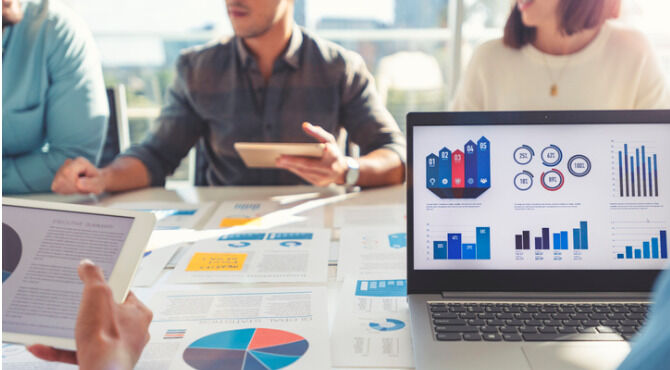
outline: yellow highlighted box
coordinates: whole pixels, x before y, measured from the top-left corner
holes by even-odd
[[[247,258],[247,254],[241,253],[206,253],[196,252],[191,259],[185,271],[241,271]]]
[[[260,217],[255,217],[257,218],[223,218],[220,223],[219,227],[230,227],[248,225],[253,225],[259,222],[260,222]]]

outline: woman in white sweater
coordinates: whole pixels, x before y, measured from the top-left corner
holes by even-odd
[[[648,40],[639,32],[607,19],[617,17],[621,0],[517,0],[505,26],[504,37],[484,43],[474,52],[452,105],[452,110],[572,110],[595,109],[647,109],[670,108],[670,92],[664,74]]]

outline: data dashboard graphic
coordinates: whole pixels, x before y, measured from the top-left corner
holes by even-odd
[[[307,351],[310,343],[304,338],[296,334],[281,330],[264,328],[250,328],[218,332],[201,338],[189,345],[183,353],[183,360],[189,365],[198,370],[231,369],[229,370],[280,369],[289,366],[301,358]]]
[[[407,325],[403,321],[395,319],[390,318],[386,318],[384,323],[370,322],[369,327],[375,330],[383,332],[390,331],[396,331],[404,328]]]
[[[615,156],[618,170],[618,197],[659,197],[658,174],[658,163],[657,154],[649,153],[647,145],[641,145],[637,147],[629,147],[629,143],[624,143]]]
[[[426,157],[426,185],[428,189],[442,199],[457,198],[476,198],[491,187],[490,141],[485,137],[481,137],[476,143],[471,140],[464,145],[463,150],[457,149],[453,151],[444,146],[437,154],[432,153]]]
[[[578,178],[588,175],[591,170],[592,164],[590,159],[585,155],[581,154],[577,154],[570,157],[567,162],[563,161],[564,156],[563,151],[558,145],[550,144],[542,149],[540,153],[540,159],[543,170],[535,172],[539,175],[539,183],[543,189],[554,192],[560,190],[564,185],[566,181],[566,173]],[[520,191],[527,191],[531,189],[535,183],[535,176],[532,171],[527,165],[530,165],[535,155],[535,151],[529,144],[522,144],[513,151],[513,158],[517,165],[524,166],[523,169],[514,176],[514,187]],[[567,171],[561,171],[558,167],[562,163],[566,163]]]
[[[406,233],[393,233],[395,234],[390,234],[388,235],[389,245],[390,248],[397,249],[405,248],[407,245],[407,237]]]
[[[568,231],[551,232],[549,227],[543,227],[541,230],[541,236],[534,237],[534,245],[531,249],[531,235],[529,230],[525,230],[520,234],[515,234],[515,250],[521,251],[524,250],[568,250],[570,242],[569,233]],[[578,228],[572,229],[572,246],[574,250],[589,250],[588,235],[588,223],[585,221],[580,221]]]
[[[10,226],[3,222],[2,227],[2,282],[4,283],[12,274],[20,262],[22,254],[22,242],[17,232]]]
[[[446,240],[437,240],[433,241],[433,260],[491,260],[490,227],[476,227],[475,236],[476,240],[465,243],[462,239],[462,233],[446,233]]]
[[[613,222],[612,231],[612,240],[615,254],[617,260],[651,260],[668,259],[668,245],[666,223],[661,221],[655,221],[645,220],[643,221],[617,221]]]

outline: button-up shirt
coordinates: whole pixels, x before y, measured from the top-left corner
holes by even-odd
[[[318,38],[295,25],[286,50],[275,62],[271,76],[266,83],[255,60],[239,37],[234,37],[185,51],[177,61],[177,76],[168,94],[166,106],[161,111],[158,128],[140,145],[131,148],[122,155],[137,157],[147,166],[153,187],[163,185],[166,176],[174,171],[193,145],[201,139],[208,162],[206,177],[209,185],[254,185],[297,184],[305,182],[288,171],[276,169],[251,169],[246,167],[234,148],[234,142],[315,142],[301,128],[304,121],[321,126],[335,136],[343,126],[352,141],[360,146],[362,155],[381,148],[387,148],[397,153],[403,162],[405,158],[405,140],[396,123],[377,95],[372,77],[360,56],[333,43]]]
[[[93,162],[97,160],[103,142],[109,111],[98,53],[91,35],[84,25],[67,6],[56,1],[37,1],[27,0],[22,2],[25,17],[17,24],[3,29],[2,80],[2,112],[3,194],[11,194],[49,191],[54,175],[67,158],[82,156]]]

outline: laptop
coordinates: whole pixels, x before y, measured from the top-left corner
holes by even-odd
[[[410,113],[407,117],[408,154],[407,201],[408,265],[408,294],[416,369],[587,369],[614,368],[628,354],[630,344],[646,318],[653,281],[669,261],[667,232],[670,225],[670,177],[665,171],[670,160],[670,111],[603,111]]]

